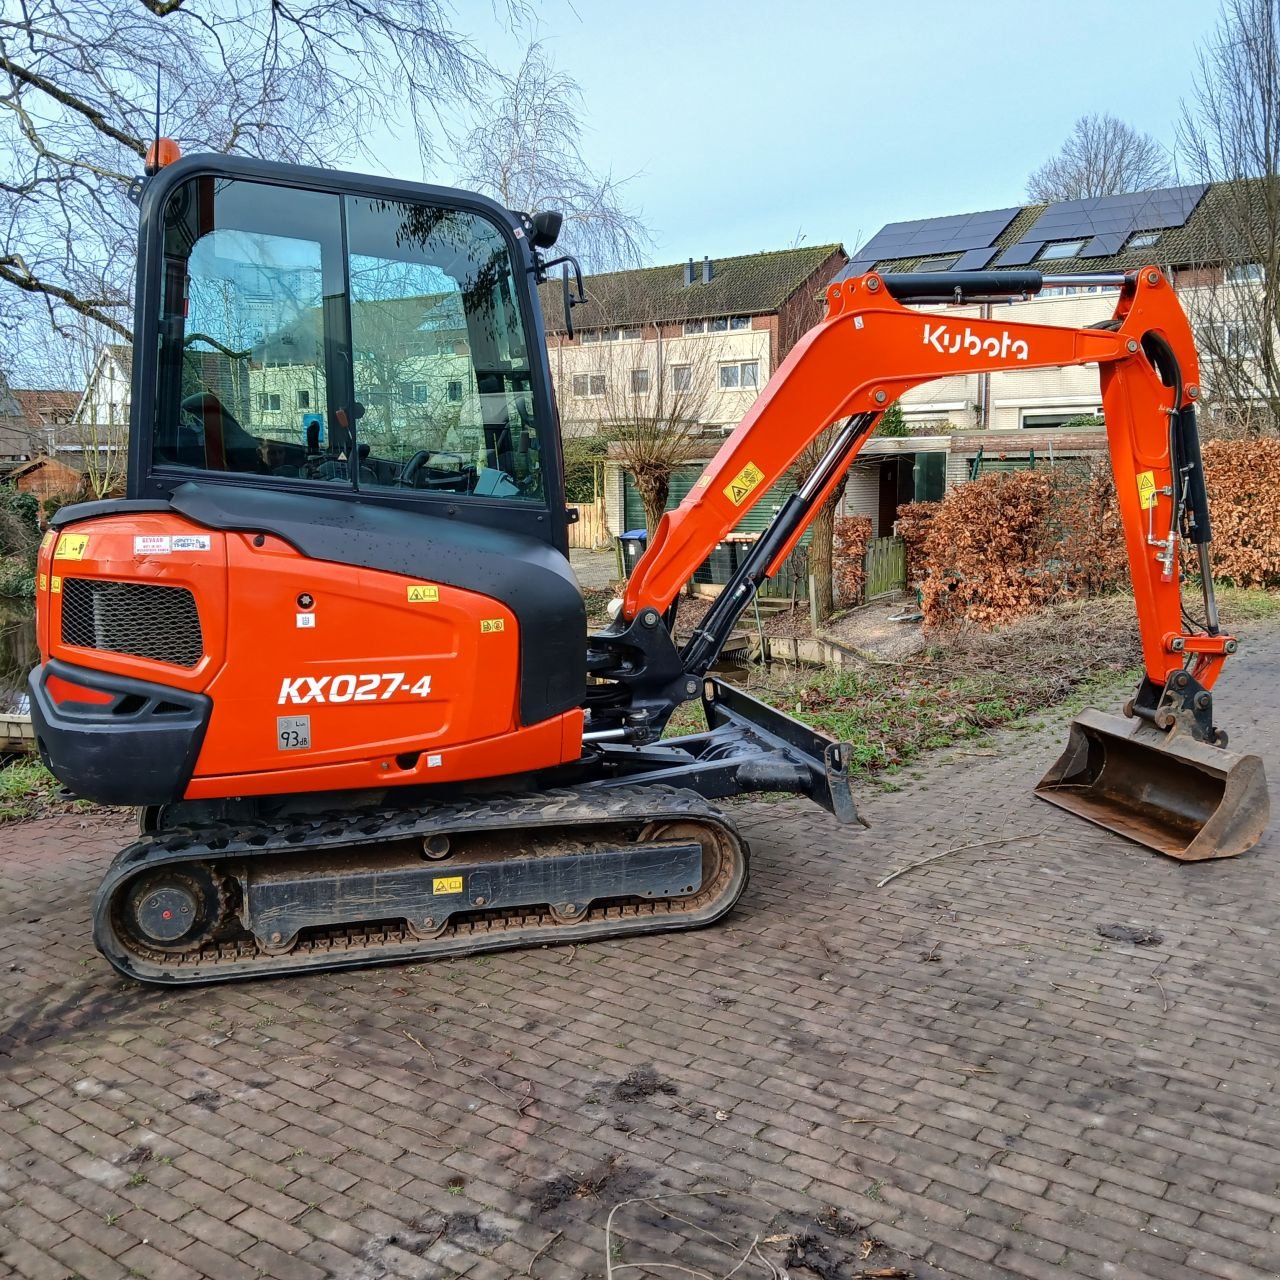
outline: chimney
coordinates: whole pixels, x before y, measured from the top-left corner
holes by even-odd
[[[694,280],[694,260],[690,258],[685,268],[684,279],[685,286],[688,287],[692,285]]]
[[[713,277],[713,267],[709,257],[704,256],[702,267],[702,283],[705,285],[710,283]]]

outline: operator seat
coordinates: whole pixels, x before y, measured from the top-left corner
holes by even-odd
[[[205,465],[211,469],[245,472],[258,471],[258,439],[248,432],[215,394],[206,391],[191,395],[181,401],[181,410],[202,422],[204,437]]]

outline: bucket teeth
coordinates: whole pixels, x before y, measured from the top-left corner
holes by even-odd
[[[1197,741],[1184,733],[1162,731],[1147,722],[1086,710],[1072,722],[1067,747],[1034,790],[1040,798],[1145,846],[1186,862],[1235,856],[1257,844],[1269,821],[1269,799],[1262,760],[1257,755],[1242,755]]]

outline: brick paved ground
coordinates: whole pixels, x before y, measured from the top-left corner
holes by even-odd
[[[25,1276],[298,1278],[603,1276],[605,1217],[617,1204],[617,1276],[726,1275],[753,1241],[780,1267],[793,1235],[818,1275],[850,1276],[863,1238],[884,1240],[865,1266],[909,1265],[919,1277],[1259,1277],[1280,1275],[1280,1111],[1276,1106],[1280,961],[1273,944],[1280,884],[1277,838],[1231,863],[1183,867],[1101,834],[1028,797],[1031,784],[1060,741],[1057,728],[1002,738],[1002,754],[958,753],[933,762],[909,791],[867,799],[873,831],[846,833],[798,802],[740,809],[756,849],[753,886],[727,925],[705,933],[173,993],[130,986],[113,976],[86,938],[89,895],[124,826],[67,819],[0,831],[0,1007],[0,1268]],[[1276,762],[1280,629],[1257,630],[1226,679],[1220,713],[1235,737]],[[967,841],[1031,832],[1035,839],[957,854],[876,890],[875,880],[902,863]],[[1158,927],[1165,943],[1144,949],[1102,942],[1095,926],[1117,920]],[[645,1258],[688,1270],[619,1267]],[[651,1200],[697,1187],[723,1193]],[[769,1276],[753,1258],[736,1275]]]

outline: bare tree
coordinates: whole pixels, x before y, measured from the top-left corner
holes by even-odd
[[[1179,141],[1187,165],[1200,180],[1218,183],[1208,193],[1212,216],[1204,219],[1214,240],[1203,248],[1207,264],[1197,272],[1197,286],[1182,293],[1196,330],[1211,414],[1210,423],[1227,434],[1253,435],[1275,431],[1280,418],[1280,347],[1276,336],[1280,315],[1280,2],[1276,0],[1226,0],[1218,27],[1201,54],[1190,101],[1184,102]]]
[[[167,131],[187,150],[234,152],[319,164],[362,151],[373,126],[410,111],[425,156],[441,131],[440,114],[479,101],[492,73],[469,40],[451,29],[446,0],[292,0],[75,0],[25,0],[0,12],[0,318],[10,334],[31,314],[32,301],[56,326],[77,312],[127,340],[136,214],[129,197],[153,132],[158,75]],[[524,15],[523,0],[498,1],[509,17]]]
[[[578,342],[561,353],[563,368],[559,399],[567,435],[603,435],[610,443],[612,453],[632,476],[644,506],[646,526],[652,534],[665,509],[673,471],[705,455],[707,442],[701,429],[718,416],[722,360],[727,359],[725,341],[715,332],[683,336],[661,321],[659,303],[638,297],[629,287],[634,278],[625,273],[613,278],[619,293],[611,294],[609,276],[591,282],[592,328],[580,334]]]
[[[625,180],[595,173],[582,154],[581,89],[570,75],[557,70],[540,43],[530,45],[516,74],[507,81],[501,94],[479,113],[479,121],[463,142],[463,184],[491,195],[508,208],[530,212],[554,208],[566,217],[560,246],[576,254],[595,271],[637,265],[650,243],[650,235],[639,214],[627,206],[624,196]]]
[[[1028,199],[1038,202],[1067,201],[1149,189],[1167,182],[1170,174],[1169,154],[1157,140],[1109,114],[1079,117],[1059,152],[1031,174],[1027,184]]]

